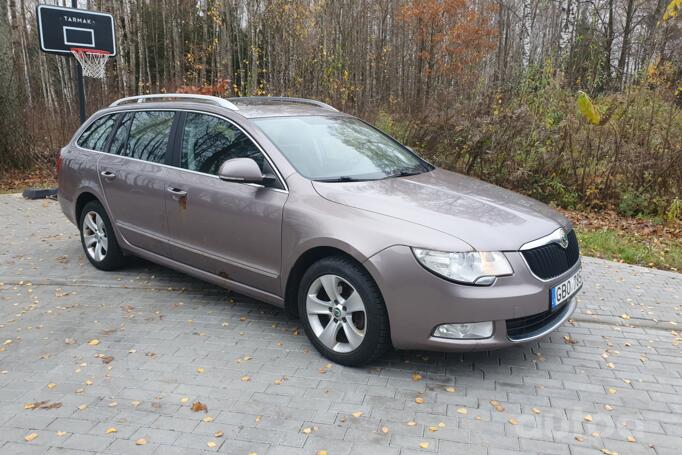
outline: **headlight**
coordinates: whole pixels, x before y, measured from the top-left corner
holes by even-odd
[[[513,274],[511,266],[502,252],[445,252],[412,248],[413,253],[419,262],[426,268],[435,273],[451,280],[466,284],[489,285],[495,281],[495,277]]]

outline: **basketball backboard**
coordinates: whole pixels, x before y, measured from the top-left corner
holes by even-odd
[[[60,54],[71,54],[73,49],[77,48],[104,51],[112,56],[116,55],[116,47],[113,16],[109,14],[81,9],[62,7],[42,4],[37,6],[37,12],[38,30],[41,50],[46,52]]]

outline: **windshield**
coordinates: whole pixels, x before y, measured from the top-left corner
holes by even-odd
[[[300,117],[275,117],[254,119],[255,123],[268,137],[297,170],[303,176],[312,180],[325,181],[343,181],[370,180],[418,174],[432,170],[432,167],[406,148],[382,133],[359,120],[351,117],[319,116],[302,116]]]

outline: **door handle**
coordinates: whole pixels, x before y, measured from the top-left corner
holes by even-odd
[[[101,176],[105,178],[107,180],[112,180],[116,178],[116,176],[113,172],[109,171],[102,171],[101,174]]]
[[[167,190],[172,196],[174,200],[178,200],[187,196],[187,191],[182,190],[178,188],[172,187],[168,187]]]

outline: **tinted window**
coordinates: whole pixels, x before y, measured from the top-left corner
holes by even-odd
[[[89,126],[78,139],[77,143],[80,147],[98,151],[104,151],[108,138],[115,124],[116,115],[108,115],[98,119]]]
[[[167,111],[139,111],[132,114],[132,121],[129,128],[128,139],[123,149],[119,151],[118,145],[115,150],[120,155],[156,163],[165,163],[167,147],[171,128],[173,121],[174,113]]]
[[[227,121],[214,116],[192,113],[187,113],[183,136],[181,166],[186,169],[216,175],[221,164],[227,160],[235,158],[253,158],[265,174],[271,172],[266,163],[263,155],[252,141],[239,129]]]
[[[115,133],[111,143],[109,151],[110,153],[119,155],[125,148],[127,141],[129,131],[133,118],[133,113],[125,113],[123,118],[120,123],[118,128]]]
[[[429,172],[433,168],[403,146],[377,130],[357,119],[346,117],[322,116],[306,116],[304,117],[275,117],[254,119],[254,121],[300,173],[307,178],[318,180],[380,179]]]

